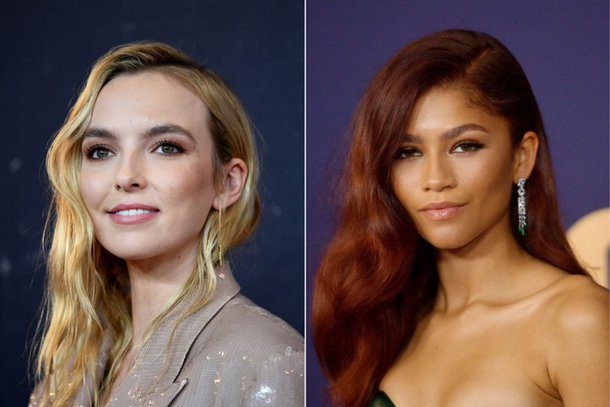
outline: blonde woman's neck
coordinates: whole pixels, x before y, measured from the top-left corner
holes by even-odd
[[[133,330],[132,348],[140,344],[149,325],[186,282],[196,266],[197,244],[191,246],[166,255],[144,260],[126,261],[130,284],[131,313]]]

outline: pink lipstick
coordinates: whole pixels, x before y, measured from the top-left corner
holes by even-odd
[[[420,209],[428,219],[433,220],[447,220],[452,218],[457,215],[465,203],[458,203],[452,202],[445,201],[439,202],[432,203]]]
[[[136,203],[132,203],[130,204],[120,204],[111,209],[108,213],[113,221],[118,224],[129,225],[144,223],[153,219],[159,213],[159,209],[148,205]]]

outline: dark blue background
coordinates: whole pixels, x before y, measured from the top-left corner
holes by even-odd
[[[555,1],[493,0],[433,1],[429,0],[341,1],[308,0],[307,5],[307,265],[308,299],[311,299],[311,282],[324,248],[330,239],[335,213],[331,197],[347,144],[346,133],[349,121],[361,96],[372,77],[394,53],[409,41],[442,29],[463,28],[485,31],[495,36],[511,50],[522,65],[529,79],[541,109],[549,139],[559,191],[559,199],[565,226],[569,226],[592,210],[608,207],[608,46],[608,0],[586,1]],[[325,384],[308,337],[307,398],[309,406],[322,405]]]
[[[35,315],[42,297],[45,272],[39,248],[48,196],[43,163],[47,144],[54,132],[59,129],[93,62],[113,46],[136,40],[159,40],[178,47],[218,73],[228,81],[241,99],[261,137],[258,141],[261,160],[263,213],[255,238],[233,257],[234,272],[245,293],[255,302],[283,318],[302,332],[304,326],[303,231],[303,159],[304,7],[302,1],[151,1],[55,2],[4,2],[0,8],[0,90],[0,142],[0,297],[1,333],[0,360],[5,364],[0,373],[0,406],[25,405],[30,389],[26,374],[27,342],[35,328]]]

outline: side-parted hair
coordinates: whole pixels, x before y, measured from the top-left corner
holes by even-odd
[[[117,75],[132,75],[144,72],[158,72],[173,78],[200,98],[210,113],[209,125],[214,145],[213,159],[216,183],[221,181],[221,165],[233,158],[240,158],[247,164],[248,174],[241,197],[236,203],[224,209],[222,229],[218,227],[218,211],[211,210],[201,232],[195,269],[186,283],[152,322],[144,338],[185,298],[196,298],[181,316],[179,321],[202,307],[213,295],[216,285],[214,267],[223,255],[219,250],[227,250],[245,240],[252,232],[258,220],[260,209],[257,189],[258,161],[252,129],[244,108],[229,87],[221,78],[180,51],[162,43],[147,42],[123,45],[111,50],[94,64],[87,80],[65,122],[52,141],[46,159],[46,167],[53,194],[43,240],[50,243],[47,265],[48,273],[44,313],[39,327],[44,333],[38,351],[36,374],[47,404],[65,406],[86,383],[100,381],[96,373],[103,337],[110,334],[112,344],[109,349],[108,372],[99,388],[94,388],[90,397],[95,406],[101,403],[111,388],[121,361],[129,349],[133,334],[128,296],[129,288],[124,261],[107,252],[96,240],[93,225],[80,193],[79,182],[82,156],[81,147],[84,133],[89,123],[95,102],[102,88]]]
[[[360,103],[352,123],[352,143],[345,167],[340,221],[315,277],[312,319],[314,345],[322,367],[330,383],[330,394],[333,404],[344,406],[364,406],[372,400],[383,376],[410,339],[418,323],[431,309],[438,290],[435,249],[419,236],[411,219],[394,194],[390,180],[390,170],[416,102],[431,89],[442,86],[456,87],[464,92],[471,103],[493,115],[505,118],[509,125],[513,146],[518,144],[526,132],[533,131],[539,136],[539,146],[535,166],[527,182],[528,229],[525,238],[518,233],[516,215],[511,217],[511,230],[522,248],[535,257],[573,274],[586,274],[573,255],[561,225],[549,149],[540,112],[528,80],[518,62],[506,47],[490,35],[466,30],[446,30],[409,43],[390,59],[371,82]],[[510,212],[516,214],[516,194],[512,193]]]

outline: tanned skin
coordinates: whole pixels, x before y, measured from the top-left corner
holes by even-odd
[[[415,107],[402,146],[392,167],[392,185],[398,198],[413,219],[420,234],[437,249],[437,265],[440,283],[433,311],[420,322],[413,337],[383,378],[380,387],[397,406],[469,406],[534,406],[605,407],[609,405],[608,348],[609,340],[608,311],[608,291],[585,276],[575,276],[532,257],[520,247],[510,229],[509,207],[511,188],[522,177],[527,179],[534,167],[538,145],[537,135],[532,132],[525,133],[519,145],[512,146],[507,121],[472,105],[464,93],[456,87],[441,87],[432,90],[420,98]],[[435,209],[429,207],[443,203],[454,207]]]

